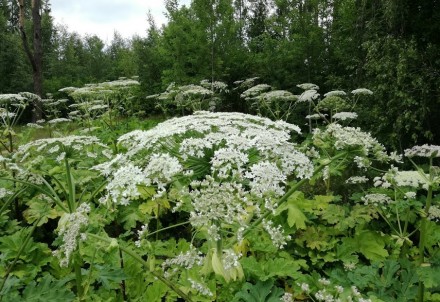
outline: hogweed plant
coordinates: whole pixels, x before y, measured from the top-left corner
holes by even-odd
[[[373,92],[364,88],[355,89],[349,94],[341,90],[336,90],[325,93],[324,98],[320,98],[321,95],[318,92],[319,88],[317,85],[310,83],[305,83],[296,86],[304,90],[298,98],[298,102],[308,103],[308,114],[307,116],[309,128],[309,132],[312,132],[312,119],[322,119],[328,124],[335,122],[348,121],[358,118],[357,112],[353,112],[356,108],[357,103],[363,95],[372,95]],[[312,113],[313,111],[317,113]]]
[[[266,118],[237,113],[219,113],[197,112],[191,116],[171,119],[148,131],[134,131],[120,137],[118,141],[126,152],[95,168],[108,178],[107,193],[101,202],[111,208],[129,206],[140,203],[139,207],[155,208],[155,216],[146,217],[142,230],[138,232],[135,246],[143,253],[156,244],[153,236],[162,232],[159,221],[161,210],[168,210],[182,217],[188,217],[188,221],[164,227],[163,231],[189,224],[192,230],[189,238],[190,246],[179,255],[162,263],[163,276],[171,281],[187,285],[191,292],[216,298],[215,285],[209,279],[212,273],[227,282],[238,281],[244,277],[241,259],[247,256],[242,253],[249,242],[246,237],[253,232],[263,232],[270,238],[275,249],[280,250],[286,248],[292,238],[279,222],[279,217],[292,194],[298,191],[300,187],[322,174],[326,167],[336,168],[344,162],[355,162],[358,158],[367,161],[389,161],[390,157],[376,140],[358,129],[344,128],[338,125],[323,132],[316,132],[314,136],[315,144],[323,154],[315,163],[290,138],[300,135],[300,127],[281,121],[274,122]],[[158,261],[150,254],[149,259],[153,271],[157,271],[153,264]]]
[[[19,94],[0,94],[0,143],[5,150],[9,153],[13,153],[15,149],[14,144],[14,139],[16,135],[14,128],[16,126],[29,102],[36,98],[40,98],[38,96],[31,93],[24,92]]]
[[[113,145],[113,149],[116,153],[116,132],[122,121],[121,117],[125,116],[137,114],[143,110],[135,100],[138,93],[140,83],[135,79],[120,78],[118,80],[94,84],[87,84],[82,88],[66,87],[59,90],[59,91],[67,94],[74,102],[68,106],[70,110],[68,113],[69,119],[82,123],[85,129],[82,130],[82,134],[94,134],[97,130],[101,129],[106,133]]]
[[[26,204],[29,208],[24,211],[23,215],[27,222],[33,224],[35,228],[47,223],[49,219],[60,218],[58,224],[58,231],[62,244],[54,253],[60,260],[60,265],[66,267],[72,265],[75,271],[77,285],[76,286],[77,295],[81,299],[83,292],[81,269],[83,263],[78,249],[79,245],[80,232],[88,223],[89,203],[103,187],[103,182],[97,174],[88,169],[101,162],[104,158],[109,159],[112,155],[110,150],[95,137],[87,136],[68,136],[61,138],[50,138],[37,140],[21,146],[13,155],[12,160],[5,163],[5,167],[12,172],[10,177],[1,177],[0,181],[8,181],[20,185],[15,189],[23,195],[25,189],[31,189],[35,191],[34,195],[27,196]],[[8,277],[10,269],[3,278],[2,289]],[[26,239],[22,244],[21,254],[28,243]],[[6,209],[11,198],[2,207],[2,212]]]
[[[182,116],[196,111],[203,110],[215,111],[219,109],[225,97],[228,95],[229,91],[227,84],[219,81],[210,82],[207,80],[202,80],[200,85],[187,85],[179,86],[172,82],[163,93],[147,96],[147,100],[154,100],[156,104],[155,107],[164,113],[166,116],[180,114]]]
[[[315,114],[326,117],[326,123],[317,127],[305,139],[298,125],[247,114],[198,111],[191,115],[170,119],[147,131],[137,129],[116,139],[118,154],[111,154],[109,147],[93,136],[73,136],[36,140],[15,148],[12,156],[0,156],[0,227],[3,231],[0,237],[0,296],[6,301],[28,300],[30,296],[54,297],[59,301],[83,300],[168,301],[369,301],[438,301],[439,237],[439,170],[436,165],[440,147],[425,145],[406,150],[404,156],[388,152],[374,137],[358,128],[342,125],[356,116],[341,108],[330,112],[323,109]],[[318,88],[312,84],[303,84],[305,93],[294,102],[319,102]],[[10,205],[16,200],[20,202],[21,221],[9,212]],[[404,160],[412,161],[414,170],[399,168]],[[214,85],[226,90],[222,85],[205,81],[200,85],[212,90]],[[334,91],[324,96],[346,98],[342,91]],[[333,102],[323,102],[322,109]],[[255,85],[254,79],[245,89]]]

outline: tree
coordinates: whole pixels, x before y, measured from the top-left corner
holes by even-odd
[[[0,93],[15,93],[21,91],[28,91],[32,89],[32,79],[30,69],[27,63],[27,59],[22,47],[20,37],[14,32],[13,3],[7,0],[0,0],[0,76]]]
[[[41,8],[41,0],[32,0],[31,3],[32,20],[33,30],[33,40],[32,38],[33,52],[31,49],[30,42],[28,39],[26,29],[26,11],[25,0],[18,0],[19,16],[19,29],[25,52],[32,67],[33,76],[34,92],[37,96],[43,97],[43,65],[42,58],[43,60],[42,41],[41,20],[41,16],[40,12]],[[33,120],[35,121],[41,119],[43,114],[41,99],[37,99],[34,101]]]

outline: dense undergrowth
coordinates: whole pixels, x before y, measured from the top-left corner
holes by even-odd
[[[311,84],[297,85],[304,91],[300,96],[249,80],[230,88],[218,81],[178,87],[172,84],[164,93],[139,101],[135,99],[136,80],[124,80],[79,88],[65,88],[66,99],[45,99],[48,121],[38,121],[25,127],[17,124],[22,113],[35,94],[0,95],[2,127],[0,165],[0,301],[339,301],[440,301],[440,234],[439,167],[440,147],[431,145],[415,146],[399,154],[389,151],[371,135],[355,127],[357,104],[373,92],[366,89],[328,92],[321,97],[318,86]],[[168,119],[148,119],[134,115],[142,111],[143,102],[154,102]],[[247,113],[218,112],[228,108],[227,99],[231,90],[242,97]]]

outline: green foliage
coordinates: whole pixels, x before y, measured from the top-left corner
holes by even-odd
[[[245,283],[241,290],[235,296],[233,301],[256,302],[273,302],[280,301],[281,296],[283,293],[282,289],[274,286],[274,281],[270,279],[263,282],[259,281],[255,284]]]
[[[55,280],[51,275],[45,275],[38,283],[38,284],[34,281],[30,282],[25,288],[21,297],[21,301],[32,301],[39,302],[48,301],[52,302],[61,301],[74,301],[75,296],[66,286],[67,280]]]

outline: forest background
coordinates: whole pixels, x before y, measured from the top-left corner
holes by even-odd
[[[148,113],[155,114],[154,104],[149,104],[145,96],[162,92],[172,82],[182,85],[199,82],[204,79],[222,81],[228,84],[251,77],[259,77],[261,82],[296,93],[298,83],[310,82],[320,85],[321,91],[340,90],[348,91],[358,87],[366,87],[375,93],[366,102],[358,105],[358,124],[388,146],[400,151],[414,144],[439,142],[440,128],[438,121],[440,110],[440,6],[439,1],[385,0],[193,0],[190,6],[179,6],[178,0],[166,0],[167,23],[158,28],[153,17],[144,12],[149,21],[146,38],[136,37],[125,39],[116,31],[111,42],[107,45],[96,35],[81,36],[71,29],[53,23],[50,1],[40,1],[43,82],[42,94],[56,94],[59,89],[68,86],[80,87],[86,83],[99,82],[137,75],[141,85],[140,101],[144,102]],[[0,93],[16,93],[22,91],[33,91],[32,69],[23,47],[19,29],[18,5],[16,1],[0,0]],[[32,22],[31,1],[24,1],[26,22],[24,28],[32,44]],[[229,111],[247,111],[238,97],[230,99],[225,109]]]

